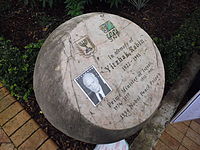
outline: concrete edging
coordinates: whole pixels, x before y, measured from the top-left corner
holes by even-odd
[[[133,142],[130,147],[130,150],[148,150],[152,149],[161,135],[161,134],[164,130],[166,126],[169,122],[173,116],[178,106],[191,85],[196,75],[200,69],[200,54],[194,53],[191,57],[189,61],[186,65],[184,69],[181,73],[179,78],[174,84],[163,99],[159,108],[157,111],[149,121],[143,128],[139,134]]]

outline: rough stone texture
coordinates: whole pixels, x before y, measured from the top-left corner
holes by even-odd
[[[195,53],[191,58],[191,59],[185,67],[182,73],[181,74],[179,79],[169,91],[165,97],[164,98],[159,109],[158,110],[152,118],[144,127],[141,131],[137,138],[136,138],[132,144],[130,149],[133,150],[147,150],[152,149],[153,146],[164,130],[166,125],[168,124],[171,118],[174,114],[176,110],[184,95],[191,85],[194,78],[200,69],[200,55]],[[182,141],[189,141],[189,143],[185,142],[185,147],[189,148],[190,146],[188,145],[192,144],[195,145],[195,144],[185,137]],[[188,121],[186,125],[190,125],[190,121]],[[138,143],[142,143],[143,144],[138,144]]]
[[[150,37],[140,27],[126,19],[114,15],[102,13],[91,13],[74,18],[66,22],[57,28],[47,39],[41,49],[37,59],[34,75],[34,87],[36,98],[43,112],[48,120],[57,128],[68,135],[80,140],[92,143],[110,143],[131,135],[140,129],[145,122],[150,118],[160,104],[164,88],[164,69],[160,53]],[[95,67],[112,89],[112,90],[99,105],[95,106],[90,102],[86,96],[75,82],[74,79],[83,73],[83,72],[92,65]],[[86,47],[92,48],[88,53]],[[83,43],[87,43],[85,47]]]

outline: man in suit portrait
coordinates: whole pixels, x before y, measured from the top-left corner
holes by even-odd
[[[89,72],[88,72],[84,74],[82,79],[83,83],[83,85],[87,88],[89,92],[87,94],[91,100],[94,104],[95,105],[96,105],[102,101],[102,100],[111,90],[108,86],[102,79],[98,79],[93,73]]]

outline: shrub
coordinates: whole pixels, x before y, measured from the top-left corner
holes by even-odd
[[[149,2],[149,0],[128,0],[128,2],[132,4],[137,10],[139,10],[144,7],[146,6],[147,2]]]
[[[200,37],[199,39],[200,31],[200,9],[196,11],[195,11],[190,18],[186,20],[185,25],[184,23],[169,41],[168,39],[168,41],[164,39],[154,38],[154,40],[158,47],[161,52],[161,53],[165,67],[166,77],[166,83],[168,84],[172,84],[177,79],[179,74],[186,63],[191,54],[195,51],[199,52],[200,48]]]
[[[34,68],[34,66],[36,59],[38,53],[43,41],[39,41],[38,43],[29,44],[29,45],[25,47],[25,50],[20,50],[16,47],[12,46],[11,41],[7,40],[3,39],[5,38],[0,37],[0,82],[2,82],[9,90],[13,96],[17,97],[17,99],[22,99],[27,100],[31,94],[33,96],[32,79]]]
[[[23,5],[28,5],[32,7],[33,7],[37,6],[35,5],[39,3],[43,8],[47,7],[48,5],[51,9],[55,3],[56,4],[59,0],[20,0],[25,4]]]
[[[120,3],[121,5],[123,1],[124,0],[105,0],[105,2],[106,2],[111,5],[110,6],[112,9],[113,6],[118,7]],[[102,2],[102,0],[99,1]]]
[[[66,5],[66,9],[68,13],[67,14],[73,17],[76,16],[83,14],[84,6],[89,3],[92,4],[92,0],[65,0],[65,2],[64,2]],[[110,6],[111,7],[115,7],[113,6],[118,7],[120,3],[121,5],[123,1],[124,0],[99,0],[99,2],[103,2],[103,1],[109,4]]]
[[[73,17],[83,14],[83,10],[85,5],[87,1],[88,0],[65,0],[66,7],[65,7],[68,13],[67,14]]]

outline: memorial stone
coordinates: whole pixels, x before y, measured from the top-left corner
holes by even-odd
[[[164,69],[161,57],[158,49],[149,35],[136,24],[124,18],[115,15],[103,13],[91,13],[76,17],[62,24],[47,38],[40,51],[36,62],[34,74],[34,89],[37,101],[42,111],[51,124],[64,133],[79,140],[91,143],[109,143],[118,141],[131,135],[138,131],[157,109],[161,101],[164,89]]]

